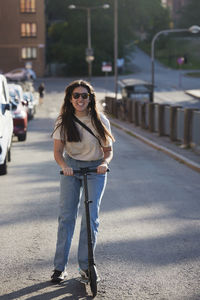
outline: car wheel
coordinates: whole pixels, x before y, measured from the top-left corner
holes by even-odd
[[[6,157],[3,164],[1,165],[0,166],[0,175],[4,175],[7,174],[7,157]]]
[[[25,141],[26,139],[26,133],[22,134],[18,136],[18,141]]]

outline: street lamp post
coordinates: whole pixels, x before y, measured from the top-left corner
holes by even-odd
[[[87,31],[88,43],[88,47],[86,50],[86,60],[88,64],[88,73],[89,81],[91,81],[92,73],[92,62],[94,59],[93,51],[91,43],[91,10],[97,9],[99,8],[108,9],[110,6],[107,4],[106,4],[99,6],[91,7],[87,7],[77,6],[72,4],[67,7],[70,9],[74,9],[85,10],[87,13]]]
[[[159,32],[153,37],[151,45],[151,62],[152,66],[151,70],[151,74],[152,92],[152,102],[154,99],[154,94],[155,76],[155,68],[154,63],[155,57],[154,53],[155,47],[155,42],[159,36],[163,34],[167,34],[173,32],[171,33],[185,32],[189,32],[195,34],[200,32],[200,27],[196,25],[194,25],[189,28],[183,29],[172,29],[164,30]]]
[[[118,87],[118,0],[115,0],[114,7],[114,69],[115,87],[115,99],[117,99]]]

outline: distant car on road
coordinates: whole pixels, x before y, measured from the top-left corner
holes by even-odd
[[[12,111],[13,120],[14,126],[14,135],[17,136],[19,141],[25,141],[26,139],[27,134],[28,114],[27,102],[24,101],[22,88],[20,85],[14,84],[8,84],[10,97],[12,102],[15,106],[15,107]]]
[[[126,78],[128,79],[123,79],[119,81],[119,85],[121,88],[122,98],[128,98],[134,100],[141,100],[147,102],[151,102],[153,101],[152,92],[152,84],[146,81],[134,78]]]
[[[6,79],[3,75],[0,75],[0,175],[5,175],[7,172],[7,161],[11,161],[11,149],[13,130],[13,120],[11,112],[11,104],[9,94],[8,87]]]
[[[32,69],[20,68],[16,68],[18,69],[11,70],[11,71],[4,74],[6,78],[10,81],[23,81],[34,80],[36,79],[36,75],[34,71]]]

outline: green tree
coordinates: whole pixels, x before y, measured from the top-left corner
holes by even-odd
[[[170,34],[165,37],[164,36],[160,37],[156,43],[157,54],[156,54],[160,61],[170,67],[175,68],[180,68],[180,67],[177,63],[177,57],[185,57],[185,63],[181,67],[183,69],[199,69],[200,64],[199,57],[199,40],[198,38],[199,34],[194,34],[183,32],[185,33],[177,33]],[[176,28],[188,28],[193,25],[199,25],[200,15],[200,0],[190,0],[187,5],[183,6],[183,7],[179,12],[179,18],[176,24]]]
[[[103,61],[109,61],[113,63],[114,27],[114,0],[53,0],[47,0],[46,6],[47,14],[47,30],[48,34],[47,41],[47,58],[48,62],[66,63],[65,71],[67,76],[76,74],[83,75],[87,74],[87,64],[85,60],[85,50],[87,47],[87,15],[86,11],[77,9],[71,10],[67,7],[71,4],[84,7],[90,7],[101,6],[106,3],[110,5],[109,9],[104,9],[100,8],[92,10],[91,15],[91,36],[95,59],[93,63],[93,74],[101,74],[101,65]],[[151,36],[156,32],[164,28],[168,27],[169,21],[169,17],[168,13],[161,5],[160,0],[118,0],[118,39],[119,57],[125,57],[128,51],[126,45],[132,43],[144,32],[147,39],[151,39]]]
[[[187,5],[183,7],[180,13],[180,16],[178,26],[187,28],[193,25],[199,25],[200,21],[200,1],[198,0],[190,0]]]

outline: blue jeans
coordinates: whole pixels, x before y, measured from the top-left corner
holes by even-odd
[[[69,253],[74,230],[83,189],[83,183],[82,176],[76,174],[73,176],[67,176],[61,175],[60,184],[60,195],[59,216],[58,220],[59,224],[58,229],[56,251],[54,261],[54,266],[56,270],[62,271],[67,267]],[[105,189],[107,178],[107,174],[101,174],[91,173],[88,177],[88,186],[89,200],[91,200],[90,207],[90,215],[93,250],[94,252],[96,244],[99,221],[99,212],[101,200]],[[84,270],[88,269],[88,255],[87,232],[85,210],[83,210],[79,240],[78,257],[79,267]],[[95,168],[100,164],[102,160],[94,161],[78,161],[66,156],[67,165],[75,169],[79,169],[85,167],[90,167]]]

